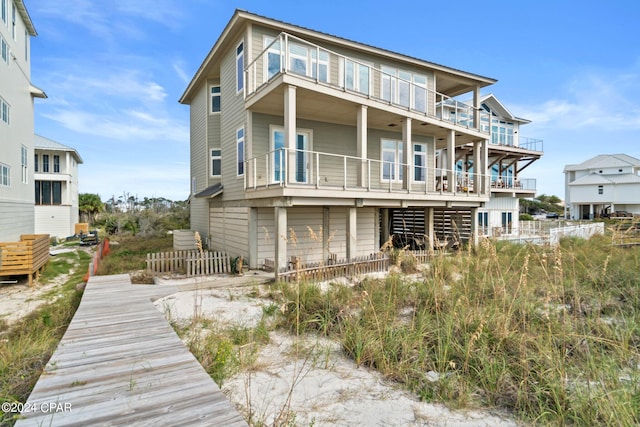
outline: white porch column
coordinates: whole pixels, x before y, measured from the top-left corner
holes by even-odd
[[[472,178],[474,183],[473,190],[475,194],[481,194],[482,188],[482,179],[484,175],[484,168],[481,162],[481,155],[482,145],[481,141],[474,142],[473,155],[473,175],[469,177]]]
[[[589,219],[593,219],[594,217],[594,204],[590,204],[589,207]]]
[[[478,209],[479,208],[475,207],[471,209],[471,227],[470,244],[474,247],[478,245],[479,241],[478,224]]]
[[[284,88],[284,130],[285,146],[287,150],[286,163],[286,182],[292,183],[295,182],[295,160],[296,154],[295,150],[296,146],[297,121],[296,114],[296,86],[289,85]]]
[[[368,114],[367,106],[361,105],[357,113],[357,156],[361,159],[361,167],[359,172],[358,183],[359,187],[365,187],[368,183],[368,177],[367,158],[368,154],[367,149],[367,138],[368,131],[367,127],[368,119]]]
[[[482,186],[481,191],[483,195],[489,195],[491,186],[491,172],[488,166],[489,162],[488,157],[488,149],[489,141],[484,139],[481,144],[481,154],[480,152],[481,170],[478,172],[482,174],[481,179]]]
[[[402,161],[403,165],[403,169],[405,164],[406,166],[403,176],[403,188],[409,190],[411,189],[411,178],[413,154],[413,146],[411,133],[412,131],[412,122],[411,118],[405,118],[402,124],[403,155]]]
[[[450,129],[447,138],[447,162],[445,166],[449,192],[456,192],[455,172],[455,131]]]
[[[427,245],[426,249],[431,253],[434,249],[434,208],[424,208],[424,228],[427,241],[426,245]]]
[[[252,206],[249,210],[249,225],[248,223],[249,231],[248,235],[249,255],[249,268],[254,269],[258,269],[257,257],[258,259],[258,230],[257,226],[258,220],[258,209]]]
[[[323,258],[324,262],[327,262],[329,258],[329,238],[330,232],[329,234],[330,226],[330,207],[323,207],[322,243],[323,245]]]
[[[281,269],[287,266],[288,262],[287,255],[287,207],[274,207],[275,231],[275,277],[278,278],[278,274]]]
[[[346,229],[347,236],[346,255],[349,260],[355,257],[357,253],[357,208],[353,207],[348,209]]]
[[[390,236],[389,229],[389,208],[380,208],[381,222],[381,228],[382,226],[381,235],[381,239],[380,246],[384,245],[388,241]]]

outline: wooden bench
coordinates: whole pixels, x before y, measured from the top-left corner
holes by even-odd
[[[20,235],[20,242],[0,242],[0,276],[11,276],[28,275],[29,286],[32,286],[34,277],[36,278],[44,268],[49,259],[49,248],[50,242],[48,234],[31,234],[27,235]]]

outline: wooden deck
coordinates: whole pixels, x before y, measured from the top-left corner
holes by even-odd
[[[169,285],[131,285],[128,274],[93,277],[89,280],[80,305],[69,327],[30,396],[17,426],[117,426],[124,425],[247,426],[244,420],[185,346],[160,312],[153,304],[152,300],[178,291],[177,287]]]

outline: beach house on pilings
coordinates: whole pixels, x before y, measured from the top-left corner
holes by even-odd
[[[242,256],[254,268],[262,266],[266,260],[274,261],[276,272],[287,265],[293,255],[305,262],[326,262],[330,257],[351,258],[376,252],[392,233],[402,242],[424,247],[446,241],[475,239],[478,235],[478,210],[490,200],[492,180],[489,168],[490,113],[482,108],[480,90],[496,80],[243,11],[237,10],[189,83],[179,102],[190,106],[191,194],[191,227],[205,237],[209,247]],[[466,168],[456,167],[463,152]],[[404,224],[402,232],[397,233],[397,224]]]

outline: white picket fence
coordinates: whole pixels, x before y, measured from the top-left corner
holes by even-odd
[[[147,254],[146,265],[147,272],[151,274],[161,274],[166,273],[181,274],[185,274],[190,277],[197,276],[219,274],[229,274],[232,270],[231,261],[229,255],[225,252],[218,252],[206,251],[201,253],[198,251],[175,251],[171,252],[153,253]]]

